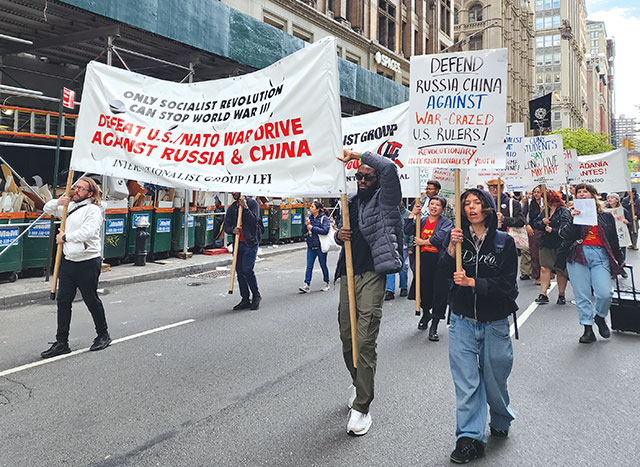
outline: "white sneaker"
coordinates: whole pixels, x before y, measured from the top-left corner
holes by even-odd
[[[349,420],[347,426],[347,433],[359,436],[365,435],[371,427],[372,421],[370,414],[366,414],[359,412],[355,409],[351,409],[350,414]]]
[[[350,388],[352,392],[349,398],[348,403],[348,408],[351,409],[356,398],[357,394],[357,393],[356,389],[354,385],[352,385],[348,388]]]
[[[306,293],[310,291],[310,288],[308,284],[304,283],[299,289],[300,293]]]
[[[325,292],[330,290],[330,286],[329,282],[325,282],[325,284],[321,289],[321,291]]]

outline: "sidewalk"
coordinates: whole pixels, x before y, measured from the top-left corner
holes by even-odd
[[[145,267],[136,267],[132,263],[111,267],[111,271],[103,272],[100,277],[99,288],[118,285],[135,283],[188,275],[214,270],[218,267],[232,265],[232,254],[212,255],[194,255],[186,260],[173,257],[155,262],[147,262]],[[15,306],[31,301],[46,299],[50,296],[50,282],[45,282],[44,277],[18,279],[15,283],[6,282],[0,283],[0,308]],[[262,258],[306,249],[306,242],[299,242],[294,244],[260,246],[258,257]]]

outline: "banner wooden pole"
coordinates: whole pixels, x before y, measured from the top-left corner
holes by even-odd
[[[415,315],[418,316],[421,314],[421,273],[420,275],[421,267],[421,247],[417,244],[414,249],[415,259],[415,281],[414,279],[415,287]],[[419,211],[415,218],[416,223],[415,236],[416,239],[421,238],[421,214]],[[420,202],[419,198],[416,198],[415,205],[421,208]]]
[[[56,296],[57,283],[62,255],[63,249],[63,243],[57,245],[54,267],[54,271],[51,284],[50,297],[51,300],[55,300]],[[64,196],[69,197],[73,182],[74,170],[69,170]],[[68,205],[63,207],[63,211],[61,219],[60,230],[64,232],[66,227],[66,222],[68,210]],[[55,236],[55,230],[50,230],[53,234]]]
[[[502,186],[502,181],[501,177],[498,177],[497,196],[497,203],[496,201],[497,212],[501,212],[501,206]]]
[[[345,253],[345,260],[347,275],[347,283],[349,304],[350,322],[352,345],[353,367],[357,368],[358,355],[357,336],[357,325],[356,308],[355,287],[351,243],[350,241],[344,241]],[[341,194],[341,204],[343,224],[344,228],[350,229],[350,213],[348,203],[347,194]]]
[[[460,178],[460,169],[456,168],[454,171],[455,197],[454,211],[455,215],[455,228],[461,228],[461,203],[460,199],[461,195]],[[459,242],[456,246],[456,250],[455,254],[456,258],[456,272],[460,272],[463,270],[462,265],[462,246]]]
[[[541,187],[542,187],[544,204],[545,216],[547,219],[549,216],[549,212],[547,198],[547,193],[546,184],[542,184]]]
[[[230,285],[228,293],[233,294],[235,274],[236,270],[239,244],[240,239],[240,235],[236,233],[235,238],[231,272]],[[238,215],[237,219],[236,228],[242,228],[242,216],[243,208],[238,203]],[[244,199],[243,195],[240,199]]]
[[[636,217],[635,208],[635,200],[633,196],[633,192],[629,191],[628,193],[630,201],[631,213],[632,214],[633,230],[634,233],[637,233],[637,226],[635,218]]]

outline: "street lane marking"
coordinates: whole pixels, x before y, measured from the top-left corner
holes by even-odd
[[[7,376],[21,371],[57,361],[89,351],[89,347],[77,350],[70,353],[46,359],[5,370],[0,373],[0,377]],[[189,319],[183,321],[145,331],[113,340],[110,345],[113,345],[144,336],[176,327],[194,322],[194,319]]]
[[[533,313],[539,305],[535,301],[530,304],[528,308],[519,316],[518,315],[517,321],[519,329],[527,320]],[[515,332],[515,324],[512,323],[510,327],[510,336],[514,336]],[[547,291],[547,296],[555,287],[557,283],[551,283]]]

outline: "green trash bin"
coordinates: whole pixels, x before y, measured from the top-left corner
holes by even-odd
[[[127,255],[127,222],[129,212],[127,208],[115,208],[113,209],[106,209],[105,214],[105,236],[103,256],[105,260],[109,260],[108,262],[116,264]]]
[[[291,229],[290,234],[292,238],[298,240],[302,239],[303,234],[307,231],[304,222],[304,206],[305,205],[301,204],[290,205]]]
[[[278,240],[283,241],[287,241],[291,239],[291,210],[289,205],[280,205],[280,218],[279,233]]]
[[[154,210],[153,221],[151,225],[152,235],[152,242],[151,251],[155,257],[157,255],[168,256],[172,246],[172,235],[173,215],[174,209],[170,207],[168,208],[155,208]]]
[[[200,253],[205,249],[213,244],[215,239],[214,237],[216,232],[214,232],[216,226],[215,217],[213,214],[214,208],[199,208],[197,214],[199,215],[195,216],[195,241],[194,243],[196,252]]]
[[[10,282],[14,282],[18,278],[18,274],[23,268],[23,237],[10,247],[7,250],[7,246],[21,234],[24,227],[18,226],[12,226],[9,224],[23,224],[25,219],[25,212],[16,212],[14,213],[0,213],[0,250],[3,254],[0,257],[0,271],[1,275],[6,277]]]
[[[40,217],[41,213],[27,212],[25,217],[26,222],[32,224],[29,228],[29,232],[23,236],[24,243],[23,246],[23,256],[22,269],[41,269],[43,272],[47,265],[49,254],[50,224],[51,216],[45,215],[34,223],[34,221]]]
[[[183,250],[184,242],[184,208],[175,208],[173,215],[172,244],[172,250],[176,252]],[[188,222],[188,243],[187,248],[193,248],[195,244],[195,220],[193,216],[189,215]],[[189,213],[196,213],[196,207],[194,206],[189,208]]]
[[[143,206],[139,207],[133,207],[129,208],[129,219],[127,233],[127,255],[131,255],[135,254],[136,240],[136,222],[140,217],[145,218],[149,225],[151,225],[153,210],[153,206]],[[147,230],[151,235],[147,238],[146,247],[147,252],[151,251],[151,242],[153,234],[153,229],[149,229]]]

